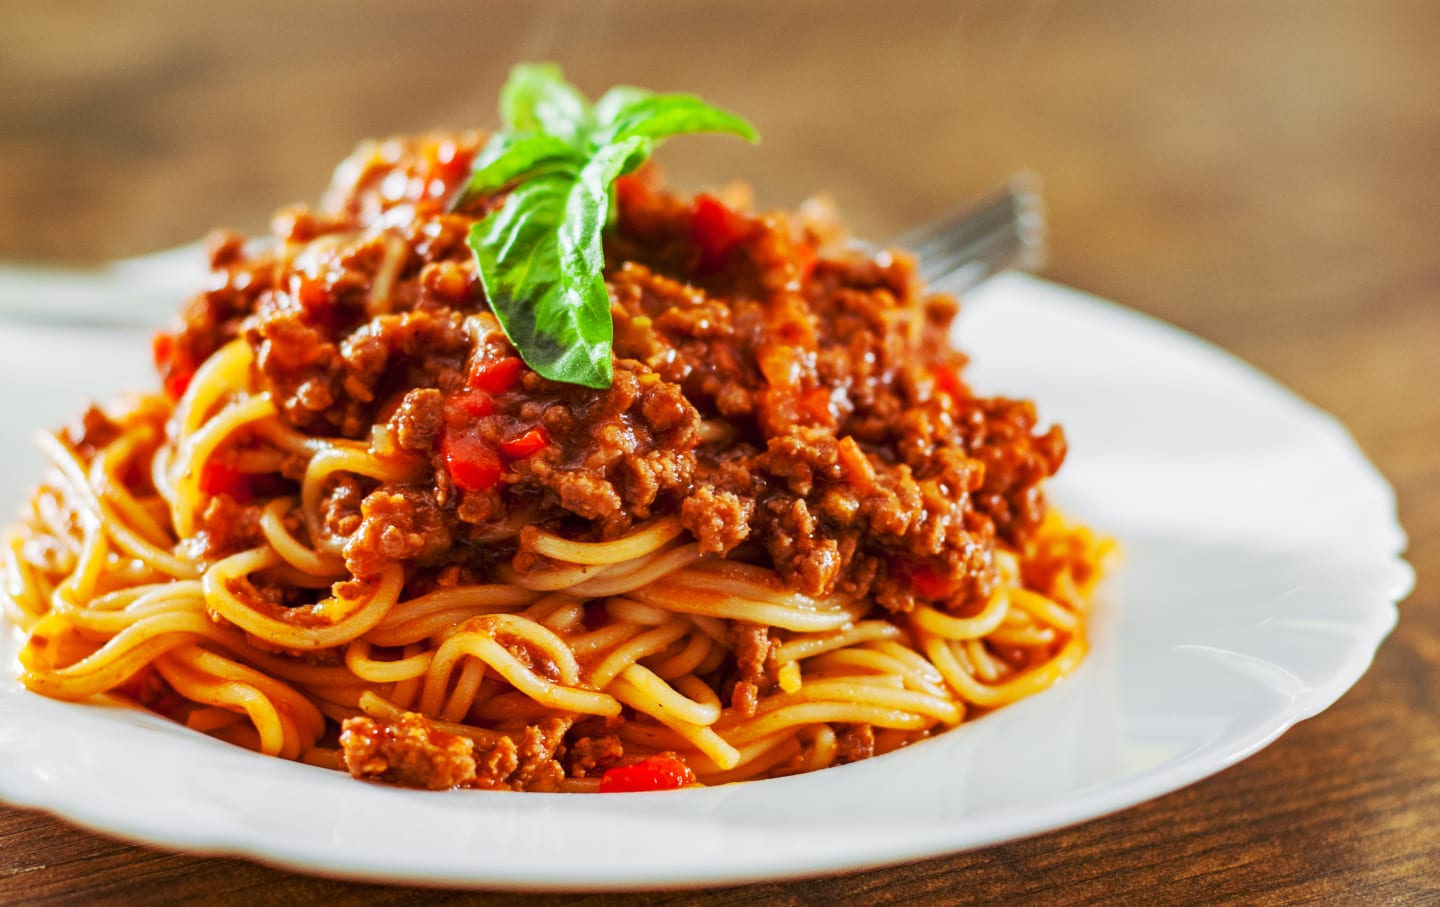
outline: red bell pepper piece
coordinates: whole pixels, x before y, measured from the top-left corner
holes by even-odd
[[[528,457],[542,449],[548,444],[550,440],[547,433],[543,427],[537,425],[527,430],[518,436],[502,441],[499,446],[501,452],[507,459],[518,459]]]
[[[156,369],[161,373],[164,391],[173,400],[177,400],[184,394],[194,376],[195,367],[182,352],[177,343],[175,335],[164,331],[159,331],[152,337],[152,356]]]
[[[931,370],[937,390],[948,395],[953,399],[960,400],[965,396],[965,387],[956,369],[948,365],[937,365]]]
[[[619,766],[610,769],[601,774],[600,793],[615,793],[681,789],[696,783],[696,778],[689,766],[673,753],[662,753],[629,765]]]
[[[523,364],[518,357],[508,357],[498,360],[478,363],[472,368],[467,381],[470,387],[485,391],[491,394],[501,394],[513,387],[520,375]]]
[[[494,401],[490,394],[484,391],[475,389],[469,389],[453,395],[450,400],[451,405],[459,409],[470,417],[481,418],[493,414],[496,409]]]
[[[451,476],[456,486],[465,491],[486,491],[494,488],[503,472],[503,466],[492,448],[484,441],[470,434],[451,431],[442,436],[441,451]]]
[[[954,589],[955,582],[932,567],[923,565],[914,569],[910,576],[910,582],[913,589],[919,596],[928,600],[946,599]]]
[[[203,493],[211,496],[227,494],[243,504],[260,497],[271,497],[292,492],[295,484],[275,473],[247,473],[221,461],[207,461],[201,468],[199,487]]]
[[[696,270],[701,273],[712,272],[723,267],[731,251],[745,236],[750,227],[746,218],[725,206],[719,199],[707,194],[700,194],[695,199],[695,208],[691,223],[691,234],[699,253]]]
[[[208,461],[202,466],[199,481],[199,488],[202,493],[212,496],[226,494],[243,502],[250,500],[253,492],[248,475],[229,465],[218,461]]]

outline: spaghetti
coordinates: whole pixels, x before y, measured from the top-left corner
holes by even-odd
[[[1038,488],[1064,455],[1057,428],[1038,435],[1029,404],[975,397],[958,377],[962,361],[942,340],[954,305],[921,292],[903,255],[870,260],[838,246],[820,221],[750,217],[708,195],[689,201],[659,191],[650,175],[624,180],[606,274],[616,319],[615,386],[605,392],[548,382],[522,366],[488,314],[459,240],[474,216],[440,204],[465,175],[476,137],[433,136],[366,147],[340,171],[327,209],[287,213],[274,248],[249,253],[233,238],[215,244],[217,286],[189,305],[182,330],[156,338],[165,393],[133,397],[40,442],[52,468],[4,544],[4,602],[25,635],[22,682],[36,693],[71,701],[116,692],[199,731],[261,752],[411,786],[586,791],[705,785],[809,771],[892,750],[1049,687],[1085,656],[1085,611],[1110,544],[1048,510]]]

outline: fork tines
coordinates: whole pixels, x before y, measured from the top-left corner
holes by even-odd
[[[1029,170],[1013,175],[1005,187],[982,201],[932,223],[900,235],[891,245],[909,250],[917,256],[921,277],[938,288],[953,292],[963,292],[1006,268],[1033,271],[1043,266],[1046,255],[1046,223],[1038,176]]]

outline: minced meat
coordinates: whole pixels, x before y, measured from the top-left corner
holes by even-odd
[[[228,340],[240,337],[255,350],[255,379],[288,424],[305,433],[369,441],[403,479],[336,478],[323,491],[325,530],[340,541],[350,570],[365,578],[398,561],[421,573],[459,565],[481,580],[501,564],[544,566],[544,558],[517,559],[516,519],[581,540],[609,540],[654,517],[676,514],[705,554],[763,557],[792,589],[814,596],[866,596],[899,613],[924,600],[960,612],[993,588],[995,545],[1023,546],[1043,517],[1042,485],[1066,456],[1060,429],[1042,427],[1030,403],[976,396],[962,380],[964,358],[946,343],[955,300],[926,293],[904,253],[867,254],[848,247],[821,224],[781,215],[751,216],[711,198],[670,195],[647,169],[619,181],[617,217],[606,238],[605,278],[614,322],[614,384],[599,390],[548,381],[523,365],[488,308],[465,236],[486,205],[449,210],[481,135],[429,136],[368,146],[340,169],[322,210],[289,210],[276,220],[277,244],[256,249],[222,236],[213,245],[214,288],[193,300],[162,364],[168,388]],[[251,538],[243,532],[211,535],[211,557]]]

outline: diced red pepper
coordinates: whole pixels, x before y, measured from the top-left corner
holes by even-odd
[[[185,392],[193,378],[195,368],[182,353],[177,343],[175,335],[164,331],[159,331],[152,338],[152,357],[157,371],[161,374],[163,387],[169,398],[178,400]]]
[[[695,208],[691,224],[691,234],[698,251],[697,271],[703,273],[717,270],[725,264],[730,252],[750,232],[747,218],[725,206],[719,199],[707,194],[700,194],[695,199]]]
[[[479,418],[491,415],[497,410],[492,396],[483,390],[470,389],[454,394],[449,400],[452,406],[461,410],[470,417]]]
[[[931,567],[923,565],[914,569],[910,576],[911,586],[918,596],[928,600],[938,600],[947,598],[954,590],[955,584],[952,580]]]
[[[185,394],[193,378],[193,373],[172,372],[164,377],[163,384],[166,394],[172,399],[177,400]]]
[[[671,790],[679,789],[696,783],[695,773],[677,756],[670,753],[662,753],[629,765],[619,766],[610,769],[601,774],[600,793],[614,793]]]
[[[965,387],[956,369],[948,365],[937,365],[931,370],[937,390],[946,394],[955,399],[959,399],[965,396]]]
[[[253,492],[249,474],[244,473],[232,466],[218,461],[207,461],[202,467],[199,480],[199,488],[202,493],[213,496],[223,494],[229,495],[243,502],[251,499]]]
[[[451,431],[442,436],[441,451],[451,476],[456,486],[465,491],[486,491],[494,488],[503,472],[503,466],[495,452],[485,441],[468,433]]]
[[[159,370],[163,370],[170,365],[173,360],[175,351],[175,337],[167,331],[157,331],[152,338],[152,356],[155,367]]]
[[[518,459],[530,456],[547,446],[550,440],[547,433],[543,427],[536,425],[517,436],[503,441],[499,445],[501,453],[508,459]]]
[[[798,279],[801,284],[806,283],[812,276],[816,265],[818,256],[815,248],[807,243],[798,243],[794,250],[796,259],[800,262]]]
[[[507,357],[499,360],[477,363],[468,376],[468,386],[494,394],[499,394],[511,389],[518,379],[524,363],[517,357]]]

